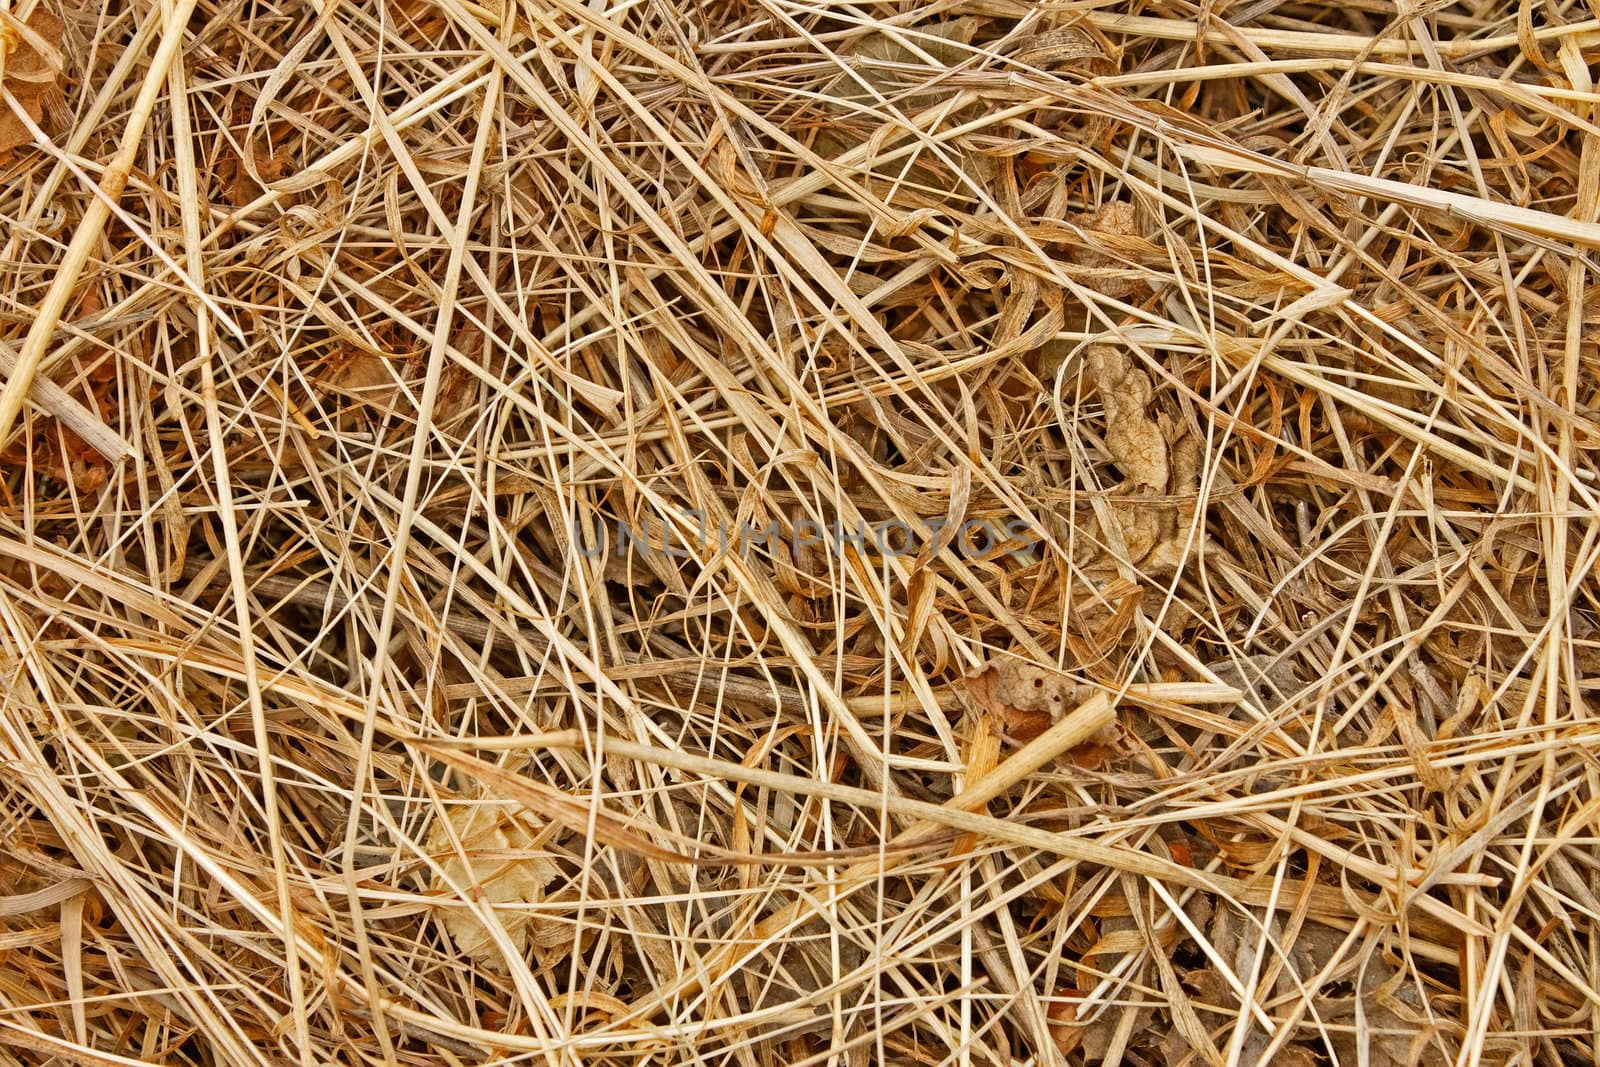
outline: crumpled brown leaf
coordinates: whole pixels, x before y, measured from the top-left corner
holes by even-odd
[[[1258,707],[1269,710],[1280,706],[1285,699],[1299,691],[1302,685],[1295,663],[1278,654],[1263,653],[1212,661],[1205,666],[1220,680],[1246,693]]]
[[[1105,498],[1096,502],[1092,526],[1075,516],[1074,522],[1091,536],[1081,539],[1075,562],[1101,580],[1117,573],[1123,563],[1150,577],[1171,571],[1183,562],[1188,523],[1197,505],[1202,456],[1199,441],[1161,407],[1157,385],[1128,350],[1116,344],[1095,343],[1083,350],[1083,368],[1104,410],[1102,440],[1122,479]],[[1068,215],[1061,228],[1082,235],[1066,249],[1073,262],[1092,271],[1082,281],[1097,292],[1120,300],[1135,295],[1145,284],[1129,274],[1129,265],[1147,258],[1156,248],[1141,235],[1136,206],[1129,202],[1108,201],[1092,211]],[[1054,383],[1073,349],[1059,337],[1039,349],[1039,374],[1046,383]]]
[[[1128,269],[1127,258],[1114,253],[1142,251],[1151,246],[1140,236],[1135,205],[1125,201],[1108,201],[1094,211],[1071,214],[1070,222],[1088,233],[1088,242],[1073,245],[1068,252],[1075,263],[1094,270],[1115,271]],[[1113,299],[1124,300],[1144,290],[1149,291],[1138,279],[1107,274],[1095,276],[1089,283],[1093,289]]]
[[[1317,998],[1319,1018],[1329,1027],[1332,1048],[1341,1063],[1365,1062],[1374,1067],[1444,1067],[1454,1061],[1457,1045],[1452,1034],[1436,1020],[1431,1024],[1415,979],[1403,972],[1380,952],[1373,952],[1360,976],[1359,990],[1352,996]],[[1291,954],[1299,957],[1297,964],[1303,977],[1320,972],[1344,937],[1336,931],[1309,925],[1300,935]],[[1358,1001],[1362,1021],[1357,1025]],[[1359,1055],[1365,1045],[1365,1059]]]
[[[1018,740],[1027,741],[1041,734],[1062,716],[1082,702],[1086,695],[1082,688],[1059,672],[1012,658],[1000,658],[986,663],[983,668],[966,679],[969,693],[986,709],[999,718],[1007,734]]]
[[[8,17],[0,23],[0,47],[6,50],[3,84],[31,120],[35,123],[42,121],[45,98],[54,88],[64,66],[60,49],[64,28],[63,22],[41,5],[21,24]],[[9,161],[15,148],[33,143],[33,136],[9,106],[0,106],[0,162]],[[21,32],[19,26],[30,32]]]
[[[1129,353],[1115,345],[1097,344],[1087,349],[1084,362],[1105,410],[1106,427],[1103,440],[1124,480],[1116,487],[1112,508],[1127,561],[1150,574],[1173,568],[1181,560],[1183,541],[1178,520],[1192,514],[1193,502],[1174,498],[1195,492],[1199,484],[1200,456],[1198,442],[1154,410],[1154,388],[1148,373],[1137,367]]]
[[[1440,1067],[1453,1061],[1457,1045],[1446,1028],[1430,1024],[1415,982],[1380,951],[1372,951],[1363,968],[1360,945],[1345,947],[1345,932],[1309,922],[1298,931],[1288,950],[1288,966],[1279,970],[1272,995],[1281,1001],[1303,995],[1299,983],[1305,983],[1314,1002],[1317,1022],[1327,1028],[1329,1042],[1340,1063],[1367,1062],[1373,1067]],[[1226,907],[1218,908],[1207,935],[1214,949],[1239,975],[1249,971],[1260,936]],[[1237,1010],[1238,997],[1215,969],[1209,966],[1188,973],[1184,979],[1200,1003],[1225,1013]],[[1271,1064],[1319,1063],[1316,1054],[1326,1052],[1308,1016],[1301,1022],[1306,1041],[1283,1046],[1272,1055]],[[1246,1043],[1238,1060],[1242,1067],[1256,1067],[1265,1063],[1266,1036],[1256,1032]],[[1325,985],[1354,984],[1360,972],[1360,993],[1330,997],[1328,988],[1309,988],[1312,981],[1326,971]],[[1275,919],[1271,928],[1274,937],[1281,939],[1283,932]],[[1363,1017],[1357,1027],[1357,997]],[[1366,1059],[1357,1055],[1364,1044]]]
[[[337,361],[329,375],[320,383],[379,412],[388,412],[399,400],[404,390],[398,375],[403,361],[387,358],[369,351],[351,351]]]
[[[1106,412],[1106,444],[1124,477],[1124,485],[1136,490],[1165,491],[1170,473],[1168,444],[1150,410],[1154,389],[1148,374],[1136,367],[1127,351],[1111,345],[1093,345],[1086,352],[1086,363]]]
[[[895,33],[875,31],[855,40],[840,50],[840,57],[851,63],[852,71],[839,74],[824,92],[824,96],[848,104],[872,106],[879,98],[900,98],[908,79],[893,70],[894,66],[929,70],[928,59],[945,67],[955,66],[972,53],[967,47],[979,26],[978,19],[958,18],[901,28]],[[908,114],[915,114],[938,96],[925,92],[896,101]]]
[[[435,877],[434,892],[449,894],[451,881],[491,907],[518,954],[524,954],[530,945],[546,948],[570,940],[569,932],[557,923],[541,919],[523,906],[540,903],[560,871],[548,855],[537,851],[537,831],[519,805],[504,800],[453,806],[434,824],[426,848],[439,859],[444,875]],[[482,965],[504,970],[506,962],[487,925],[468,908],[453,906],[441,909],[440,923],[462,953]],[[451,839],[452,831],[462,846],[458,853]]]
[[[1111,970],[1124,956],[1142,954],[1149,946],[1147,936],[1132,915],[1109,915],[1099,922],[1098,938],[1080,955],[1081,970],[1076,979],[1080,987],[1092,987],[1101,975]],[[1096,1019],[1079,1023],[1076,1036],[1085,1063],[1100,1063],[1106,1059],[1121,1026],[1126,1011],[1135,1011],[1137,1016],[1134,1028],[1135,1032],[1147,1029],[1155,1016],[1152,1008],[1129,1005],[1119,1009],[1106,1009]]]
[[[946,103],[950,95],[941,77],[970,59],[976,54],[970,45],[981,23],[977,18],[940,18],[897,27],[891,32],[874,29],[839,46],[837,56],[847,67],[821,91],[819,105],[843,121],[826,123],[818,132],[814,147],[824,156],[837,158],[857,147],[881,127],[885,105],[909,117]],[[905,178],[923,188],[955,190],[952,177],[946,168],[916,162]],[[955,149],[955,155],[968,180],[986,185],[994,162],[977,153]],[[945,116],[946,123],[958,124],[956,113]]]

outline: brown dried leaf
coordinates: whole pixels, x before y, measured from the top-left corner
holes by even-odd
[[[989,661],[980,671],[966,679],[969,692],[983,707],[999,717],[1007,734],[1018,740],[1027,741],[1041,734],[1063,715],[1082,702],[1081,688],[1057,671],[1010,658]]]
[[[957,18],[939,22],[930,22],[900,29],[896,33],[874,32],[860,38],[841,50],[841,56],[852,60],[852,73],[841,74],[826,90],[825,95],[851,104],[871,106],[880,96],[893,99],[903,92],[906,79],[892,68],[928,68],[928,61],[922,55],[945,67],[955,66],[972,53],[967,47],[978,29],[977,19]],[[932,94],[920,94],[896,103],[913,115],[926,105]]]
[[[1077,240],[1070,247],[1071,259],[1080,266],[1108,273],[1095,275],[1089,282],[1092,288],[1111,298],[1121,300],[1137,294],[1144,284],[1136,279],[1116,276],[1113,272],[1128,270],[1127,256],[1114,253],[1145,249],[1149,245],[1139,234],[1136,211],[1132,203],[1111,200],[1092,212],[1072,214],[1070,221],[1076,228],[1086,232],[1087,241]]]
[[[1298,691],[1302,684],[1294,663],[1276,654],[1266,653],[1226,659],[1208,663],[1207,667],[1218,679],[1250,695],[1254,703],[1260,708],[1269,710],[1278,707],[1287,698]]]
[[[1373,948],[1363,963],[1360,945],[1345,947],[1345,932],[1313,923],[1303,926],[1289,951],[1289,962],[1299,980],[1305,982],[1328,970],[1327,980],[1360,984],[1355,995],[1332,997],[1319,994],[1316,1001],[1319,1017],[1328,1027],[1333,1051],[1341,1063],[1367,1062],[1374,1067],[1440,1067],[1453,1061],[1457,1047],[1448,1031],[1430,1022],[1414,977],[1401,970],[1386,954]],[[1296,986],[1286,973],[1276,984],[1280,994],[1293,995]]]
[[[330,389],[349,396],[379,411],[387,411],[393,408],[402,391],[402,386],[397,376],[395,362],[373,353],[356,351],[340,361],[325,382]]]
[[[236,207],[241,207],[254,201],[264,190],[292,174],[295,169],[294,153],[285,147],[271,153],[260,144],[248,148],[253,166],[247,166],[242,157],[235,154],[224,161],[221,171],[230,202]]]
[[[1082,993],[1074,987],[1060,991],[1061,999],[1050,1005],[1047,1010],[1048,1025],[1052,1040],[1063,1057],[1070,1054],[1083,1042],[1085,1026],[1076,1021]]]
[[[657,861],[692,863],[696,861],[687,855],[665,848],[631,828],[628,821],[603,807],[594,808],[588,798],[572,796],[543,783],[537,782],[477,757],[437,744],[418,742],[418,746],[442,762],[454,768],[496,795],[518,803],[540,817],[591,837],[594,841],[615,846]],[[696,842],[658,830],[658,836],[665,840],[679,840],[692,849]]]
[[[1183,498],[1197,489],[1201,462],[1199,444],[1172,420],[1154,410],[1154,387],[1148,374],[1136,366],[1128,352],[1109,344],[1090,345],[1085,354],[1085,364],[1105,410],[1105,443],[1123,478],[1108,506],[1127,561],[1150,574],[1175,568],[1183,559],[1184,531],[1178,523],[1179,515],[1192,512],[1193,502]]]
[[[1159,425],[1149,412],[1153,391],[1149,375],[1133,366],[1129,353],[1112,345],[1093,345],[1086,352],[1086,362],[1106,412],[1106,444],[1123,476],[1125,486],[1161,493],[1166,491],[1170,475],[1168,446]]]
[[[60,46],[65,26],[61,20],[41,6],[22,24],[32,33],[20,34],[12,26],[0,25],[0,47],[13,48],[5,58],[3,85],[35,124],[42,120],[46,95],[54,88],[62,69]],[[15,148],[33,143],[33,137],[21,120],[7,107],[0,107],[0,163],[8,160]]]

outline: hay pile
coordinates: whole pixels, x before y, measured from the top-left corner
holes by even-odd
[[[1563,1064],[1600,1056],[1600,727],[1587,707],[1597,669],[1597,300],[1600,24],[1582,4],[1226,3],[620,1],[2,2],[0,316],[0,1046],[4,1063],[323,1064],[680,1063]]]

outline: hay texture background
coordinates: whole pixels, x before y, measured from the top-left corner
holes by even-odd
[[[463,0],[0,0],[0,1063],[354,1064],[1580,1064],[1600,1057],[1600,775],[1596,371],[1600,25],[1592,4],[1273,0],[1136,3]],[[899,552],[847,535],[893,528]]]

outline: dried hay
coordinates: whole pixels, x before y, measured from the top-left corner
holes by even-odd
[[[1586,708],[1599,668],[1595,249],[1600,248],[1599,22],[1591,5],[931,3],[346,1],[334,4],[0,0],[0,270],[0,1062],[219,1064],[713,1063],[1568,1064],[1600,1057],[1600,730]]]

